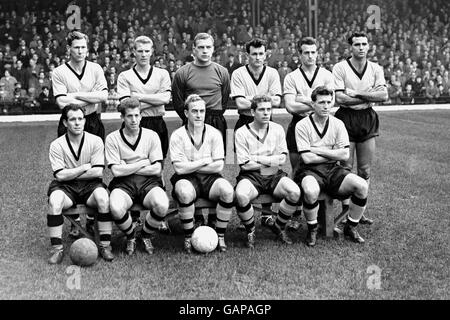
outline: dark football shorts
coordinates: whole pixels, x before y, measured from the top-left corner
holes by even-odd
[[[294,180],[299,186],[303,195],[303,190],[301,186],[301,183],[304,177],[309,176],[313,176],[317,181],[320,187],[321,191],[323,191],[330,195],[331,197],[339,199],[345,199],[350,195],[339,194],[338,191],[344,179],[351,171],[336,163],[325,163],[327,164],[305,165],[297,171],[295,175]]]
[[[280,169],[278,172],[272,175],[263,175],[258,171],[240,171],[236,179],[236,185],[243,179],[247,179],[254,185],[257,190],[259,194],[269,194],[273,195],[275,189],[281,179],[289,175]]]
[[[347,130],[349,135],[349,139],[351,142],[360,143],[374,137],[379,136],[379,121],[377,113],[371,108],[360,110],[355,110],[348,108],[344,108],[340,107],[335,113],[335,117],[343,121]]]
[[[211,110],[207,109],[206,112],[205,119],[205,123],[210,125],[217,129],[221,132],[223,138],[224,148],[224,152],[226,152],[226,146],[227,124],[225,119],[223,115],[224,111],[222,110]]]
[[[297,123],[304,118],[298,115],[293,115],[291,121],[288,126],[286,134],[286,140],[288,151],[291,153],[298,153],[297,145],[295,137],[295,128]]]
[[[157,116],[159,117],[144,117],[142,118],[140,123],[141,127],[145,128],[150,129],[156,132],[160,138],[163,157],[165,159],[167,155],[169,144],[169,139],[167,127],[165,121],[164,121],[162,116]]]
[[[165,190],[162,181],[160,177],[152,176],[145,176],[134,174],[128,176],[122,177],[114,177],[109,185],[109,190],[111,191],[114,189],[118,188],[122,190],[128,194],[134,203],[142,204],[147,194],[155,187],[159,187]]]
[[[49,197],[53,191],[59,190],[63,191],[72,201],[74,205],[79,204],[86,204],[86,202],[96,188],[108,188],[102,181],[102,179],[93,179],[91,180],[80,180],[60,181],[54,180],[50,183],[47,194]]]
[[[85,121],[84,131],[85,131],[98,136],[104,141],[105,137],[105,131],[103,123],[102,124],[99,114],[96,112],[94,112],[90,114],[85,116],[86,122]],[[66,127],[64,126],[62,117],[61,115],[60,119],[57,132],[58,136],[59,137],[65,134],[67,131]]]
[[[179,202],[177,197],[175,193],[175,185],[179,180],[184,179],[188,180],[193,186],[195,190],[196,194],[196,198],[194,201],[200,198],[204,198],[209,199],[209,195],[211,188],[217,179],[223,178],[221,174],[217,173],[211,174],[193,173],[184,175],[179,175],[175,173],[170,180],[173,186],[172,193],[172,197]]]
[[[252,122],[253,122],[254,118],[255,117],[243,114],[239,114],[239,117],[237,122],[236,123],[234,130],[235,131],[241,127]]]

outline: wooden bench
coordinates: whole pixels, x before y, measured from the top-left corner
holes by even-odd
[[[80,231],[80,233],[86,237],[93,239],[97,243],[99,243],[98,225],[97,218],[97,210],[83,205],[78,205],[63,211],[63,216]],[[334,211],[334,199],[323,193],[319,197],[320,206],[318,218],[319,223],[323,232],[326,237],[332,237],[338,235],[335,229],[336,225],[346,216],[341,214],[335,217]],[[278,200],[267,194],[264,194],[257,197],[252,203],[253,204],[263,205],[260,211],[271,214],[277,214],[271,210],[270,205],[279,203]],[[84,214],[88,214],[94,217],[94,237],[92,237],[80,223],[74,219],[73,215],[81,215]],[[206,199],[200,198],[195,203],[195,208],[202,209],[215,208],[217,203]],[[169,210],[165,220],[172,219],[177,215],[178,204],[172,199],[170,199],[169,206]],[[130,209],[130,211],[139,211],[141,215],[150,209],[145,208],[139,204],[134,204]]]

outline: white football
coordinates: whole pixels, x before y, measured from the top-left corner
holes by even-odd
[[[197,251],[201,253],[208,253],[213,251],[217,247],[218,241],[218,236],[215,230],[208,226],[198,226],[194,231],[192,235],[191,241],[193,248]]]

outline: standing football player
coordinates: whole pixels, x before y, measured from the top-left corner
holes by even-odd
[[[388,96],[384,75],[383,68],[376,63],[367,60],[367,56],[369,45],[367,36],[363,33],[354,33],[349,37],[348,42],[351,47],[351,57],[336,64],[333,69],[334,85],[336,92],[336,101],[339,107],[335,114],[336,117],[344,122],[350,138],[350,156],[345,165],[351,169],[353,165],[355,153],[356,153],[357,171],[358,176],[362,177],[369,185],[371,164],[375,154],[376,146],[375,138],[379,135],[379,121],[377,113],[372,108],[374,103],[386,101]],[[360,222],[364,224],[373,224],[372,219],[366,218],[364,214]],[[348,199],[343,204],[343,211],[348,211]]]

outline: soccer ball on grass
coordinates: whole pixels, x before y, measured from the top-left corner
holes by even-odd
[[[91,240],[87,238],[80,238],[72,243],[69,253],[71,259],[74,264],[82,267],[89,266],[93,265],[97,260],[98,256],[98,249],[95,243]]]
[[[218,242],[218,236],[215,230],[208,226],[200,226],[195,229],[192,235],[191,241],[193,248],[197,251],[201,253],[207,253],[211,252],[216,249]]]

